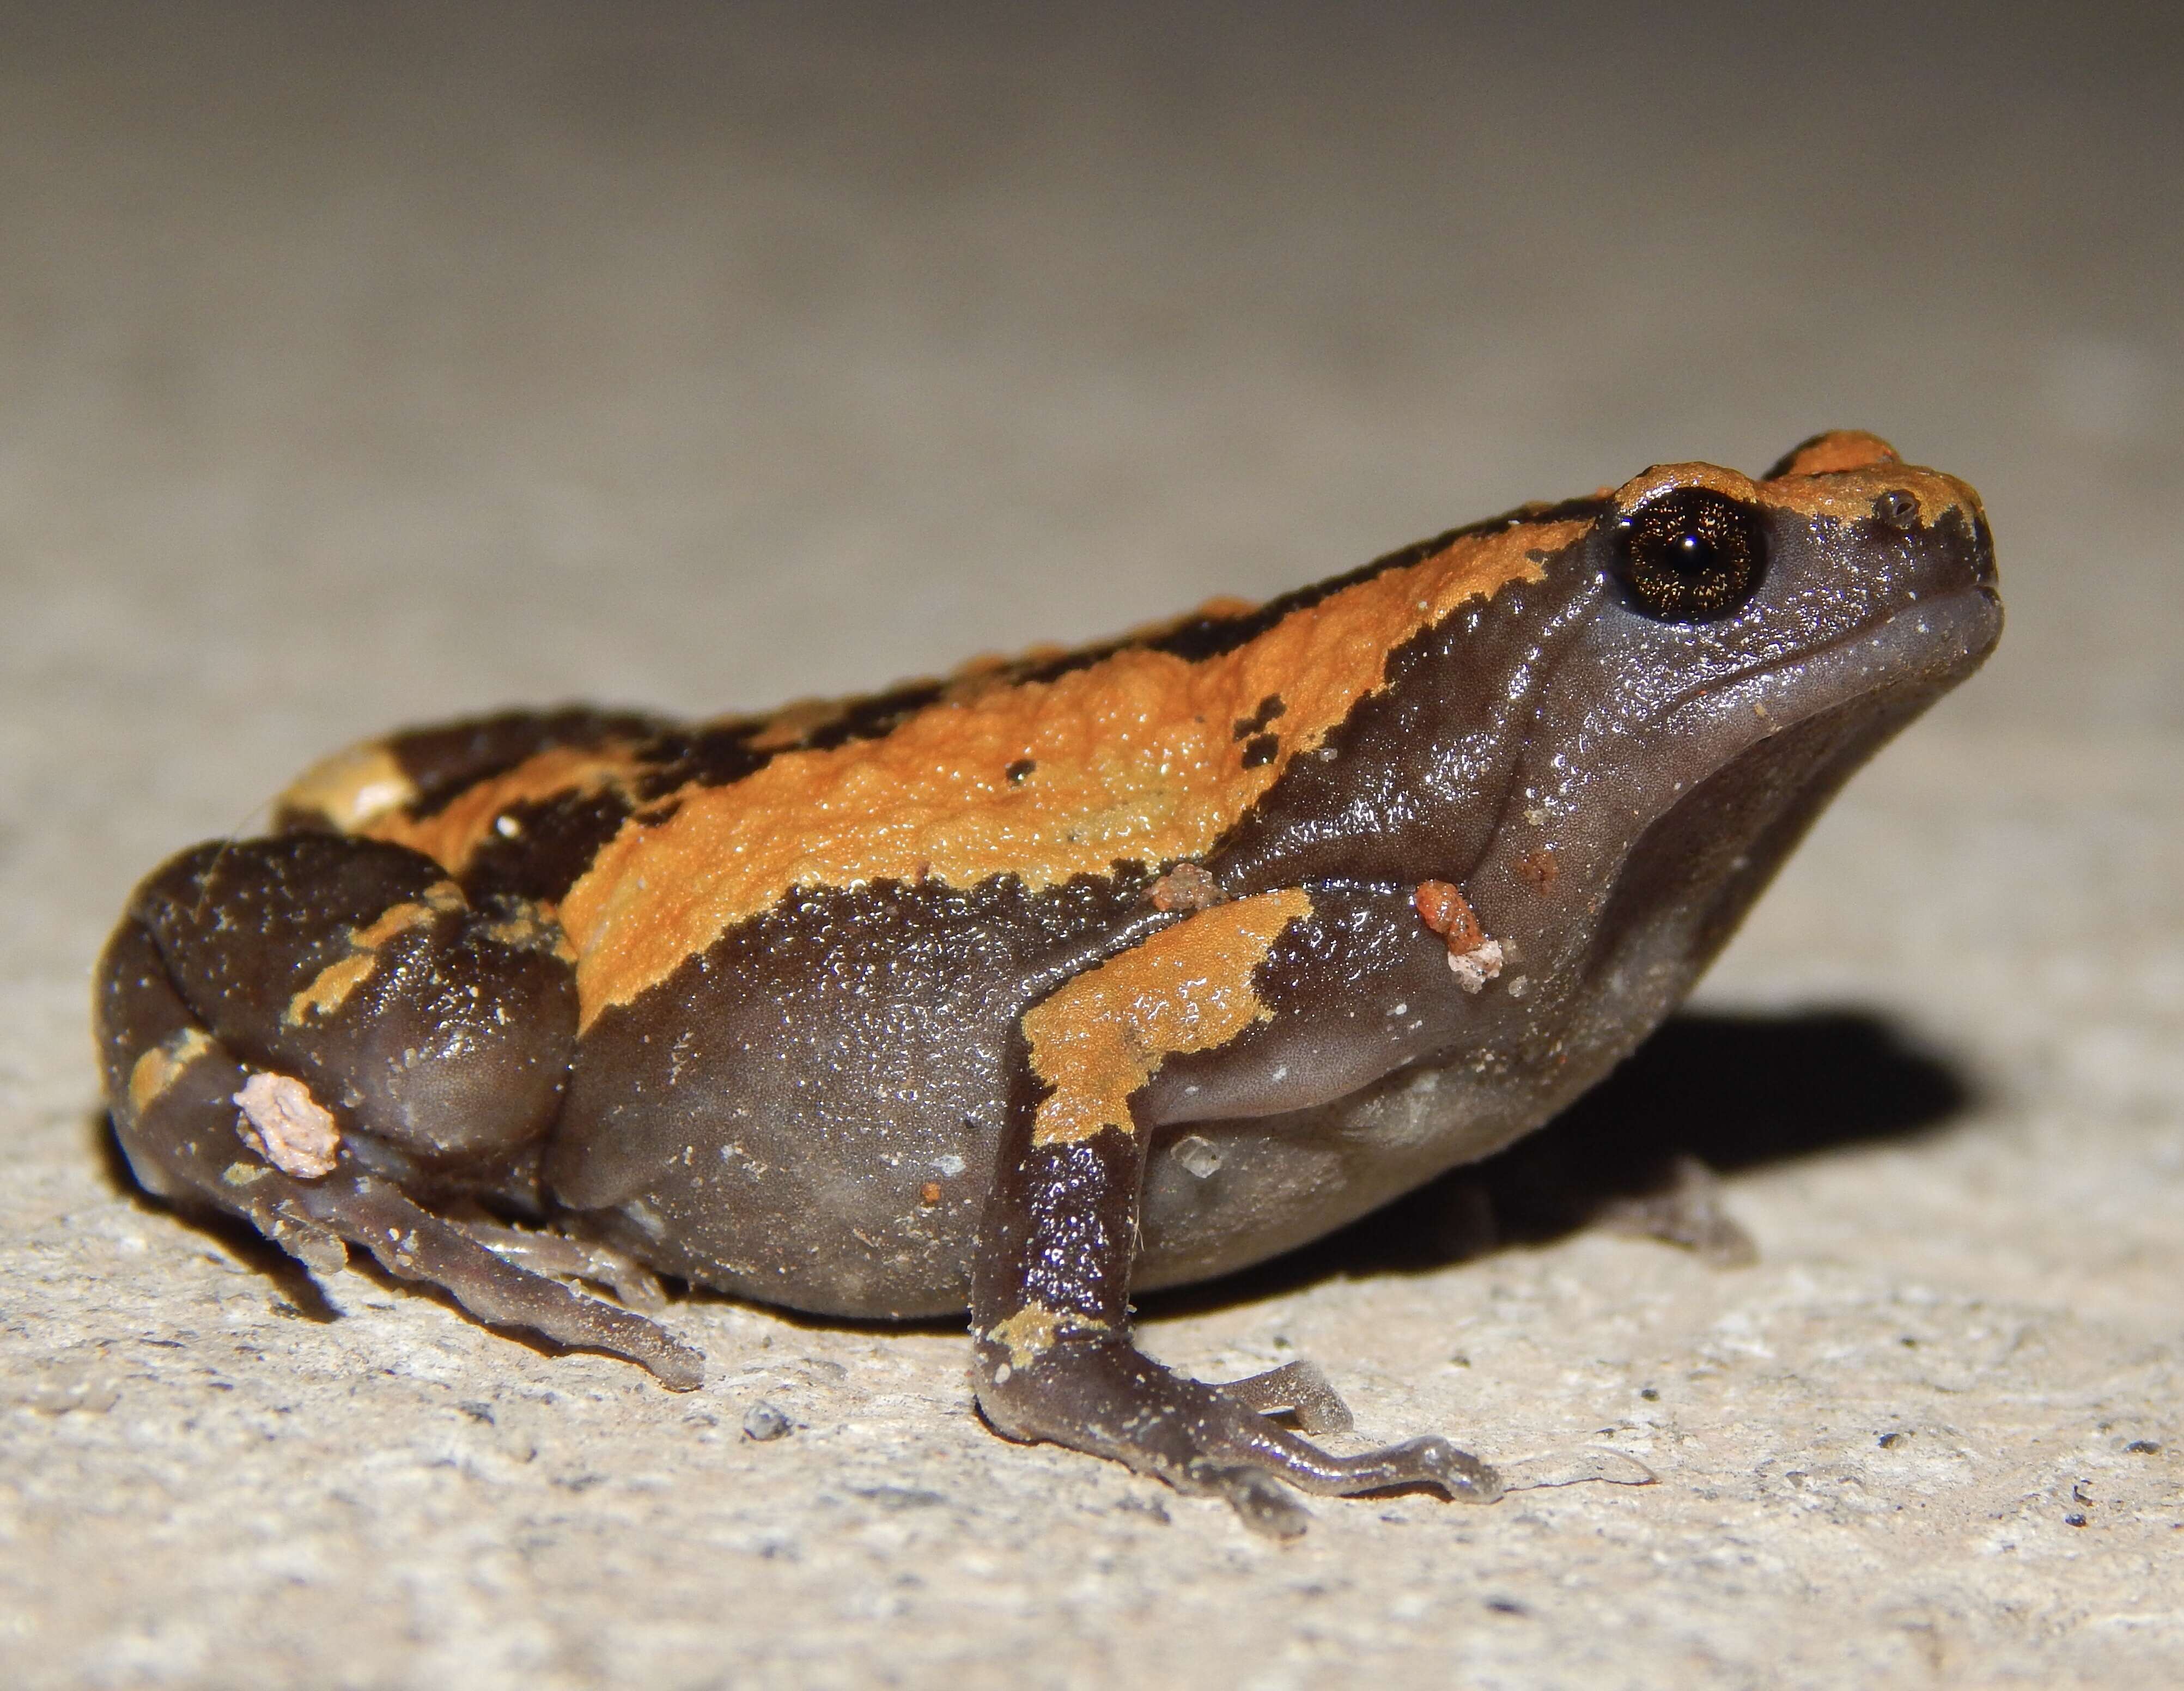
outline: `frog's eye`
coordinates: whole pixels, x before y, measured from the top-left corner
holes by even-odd
[[[1635,607],[1649,617],[1669,622],[1701,622],[1730,615],[1746,603],[1759,582],[1764,562],[1763,535],[1756,511],[1708,488],[1685,488],[1668,492],[1623,516],[1614,528],[1618,575]]]

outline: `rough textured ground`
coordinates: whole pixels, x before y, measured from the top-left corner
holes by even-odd
[[[311,1685],[2128,1685],[2176,1683],[2184,1652],[2184,672],[2176,522],[2184,408],[2175,18],[2075,13],[2068,33],[2002,14],[1540,13],[1522,31],[1434,12],[1022,20],[1013,13],[269,8],[10,8],[0,39],[0,1679],[19,1684]],[[1822,826],[1681,1024],[1612,1101],[1518,1165],[1448,1186],[1247,1283],[1154,1309],[1150,1347],[1210,1375],[1316,1357],[1378,1436],[1440,1426],[1498,1459],[1620,1450],[1661,1483],[1527,1491],[1477,1511],[1417,1496],[1334,1504],[1290,1549],[1111,1466],[997,1442],[969,1414],[958,1336],[809,1325],[716,1300],[677,1306],[712,1373],[692,1398],[601,1358],[550,1356],[358,1272],[320,1286],[238,1235],[188,1227],[132,1194],[105,1152],[85,1029],[87,965],[131,879],[170,848],[231,829],[312,755],[391,723],[515,700],[589,695],[698,710],[852,687],[1039,638],[1083,636],[1223,592],[1268,592],[1451,522],[1692,455],[1756,466],[1824,425],[1873,427],[1987,493],[2014,622],[1991,669],[1864,777]],[[1708,1156],[1761,1258],[1740,1270],[1571,1220],[1581,1196],[1680,1147]],[[798,1423],[770,1443],[740,1431],[760,1400]]]

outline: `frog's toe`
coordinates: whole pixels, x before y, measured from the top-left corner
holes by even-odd
[[[1244,1465],[1223,1465],[1201,1459],[1190,1465],[1190,1489],[1225,1498],[1245,1526],[1264,1536],[1286,1541],[1303,1535],[1313,1516],[1284,1485],[1263,1471]]]
[[[473,1315],[487,1324],[527,1328],[562,1344],[600,1350],[640,1363],[671,1390],[692,1390],[703,1384],[703,1354],[646,1316],[575,1292],[560,1281],[504,1260],[462,1226],[426,1211],[394,1186],[368,1174],[356,1174],[300,1190],[298,1201],[311,1217],[369,1250],[389,1273],[444,1288]]]
[[[1299,1489],[1322,1495],[1347,1495],[1417,1485],[1434,1487],[1453,1501],[1484,1504],[1497,1501],[1504,1491],[1503,1481],[1493,1468],[1439,1436],[1425,1436],[1354,1455],[1337,1455],[1263,1422],[1265,1431],[1253,1440],[1253,1458]]]
[[[1285,1487],[1291,1451],[1312,1449],[1222,1390],[1174,1375],[1123,1342],[1110,1337],[1004,1329],[982,1337],[978,1347],[979,1402],[987,1419],[999,1431],[1018,1440],[1050,1442],[1116,1459],[1187,1493],[1223,1497],[1252,1529],[1285,1539],[1304,1532],[1311,1515]],[[1270,1403],[1291,1407],[1296,1376],[1269,1386],[1264,1376],[1242,1384]]]
[[[1487,1504],[1501,1499],[1506,1487],[1497,1470],[1443,1438],[1429,1435],[1407,1441],[1358,1459],[1384,1463],[1390,1471],[1404,1471],[1407,1479],[1438,1487],[1452,1500]]]
[[[1315,1435],[1340,1434],[1352,1430],[1353,1415],[1317,1365],[1301,1359],[1242,1380],[1223,1383],[1215,1389],[1242,1407],[1262,1415],[1287,1411],[1303,1431]]]
[[[667,1297],[658,1276],[635,1258],[608,1244],[574,1232],[512,1226],[485,1219],[465,1218],[461,1224],[464,1231],[504,1260],[533,1273],[560,1278],[574,1278],[610,1289],[623,1306],[646,1314],[655,1314],[667,1308]]]

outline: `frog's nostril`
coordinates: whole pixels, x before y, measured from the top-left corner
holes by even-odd
[[[1873,515],[1875,521],[1888,527],[1907,531],[1915,524],[1919,512],[1919,502],[1912,494],[1901,488],[1889,490],[1879,495],[1874,502]]]

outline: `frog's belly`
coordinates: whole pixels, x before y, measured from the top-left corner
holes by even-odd
[[[968,1263],[997,1152],[1015,1025],[1026,1003],[1126,940],[1147,913],[1134,887],[1087,879],[1032,895],[1010,881],[959,890],[935,884],[814,892],[732,931],[636,1000],[603,1010],[583,1032],[546,1161],[546,1181],[560,1204],[588,1214],[642,1258],[694,1281],[813,1312],[862,1316],[929,1314],[962,1307]]]
[[[932,921],[928,912],[842,898],[810,927],[733,935],[626,1014],[605,1014],[584,1035],[545,1169],[552,1192],[643,1259],[693,1282],[815,1313],[861,1317],[939,1315],[961,1311],[1001,1137],[1017,1020],[1042,974],[1067,964],[1101,922],[1120,926],[1123,896],[1088,891],[1083,923]],[[1620,1053],[1603,1050],[1597,1063],[1558,1058],[1551,1083],[1505,1069],[1407,1069],[1335,1102],[1279,1115],[1159,1130],[1149,1163],[1138,1286],[1176,1285],[1239,1269],[1312,1239],[1537,1125]]]
[[[734,1002],[725,995],[668,1024],[681,1030],[671,1038],[630,1028],[581,1049],[545,1169],[559,1203],[583,1213],[643,1260],[699,1284],[816,1313],[861,1316],[930,1314],[963,1305],[968,1262],[1000,1140],[1008,1016],[936,996],[883,1000],[887,1013],[860,1020],[802,1015],[797,1007]]]
[[[862,1317],[925,1316],[961,1309],[967,1302],[968,1268],[1000,1136],[996,1111],[963,1095],[918,1087],[915,1108],[892,1097],[894,1109],[785,1109],[776,1113],[762,1102],[694,1100],[688,1109],[642,1119],[626,1116],[615,1125],[622,1166],[644,1166],[642,1179],[618,1181],[609,1203],[599,1203],[597,1183],[555,1180],[556,1197],[642,1260],[694,1283],[816,1314]]]
[[[756,1128],[732,1139],[699,1131],[644,1190],[588,1213],[593,1224],[646,1262],[700,1285],[816,1314],[865,1318],[948,1315],[967,1306],[971,1262],[998,1147],[998,1124],[980,1127],[967,1112],[952,1137],[932,1121],[832,1123],[824,1131],[788,1136]],[[1247,1266],[1319,1236],[1458,1164],[1490,1153],[1537,1125],[1582,1081],[1562,1077],[1552,1099],[1529,1083],[1481,1076],[1463,1065],[1406,1069],[1348,1098],[1286,1115],[1168,1128],[1158,1134],[1148,1168],[1138,1286],[1184,1285]]]

